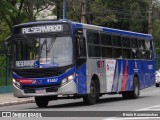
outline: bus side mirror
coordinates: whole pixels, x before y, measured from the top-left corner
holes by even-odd
[[[76,36],[77,48],[77,57],[80,58],[86,58],[86,50],[85,37],[83,36]]]

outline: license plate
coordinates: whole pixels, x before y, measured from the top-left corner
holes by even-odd
[[[46,92],[46,90],[44,89],[38,89],[37,91],[36,89],[36,94],[45,94]]]

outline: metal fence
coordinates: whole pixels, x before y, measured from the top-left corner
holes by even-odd
[[[156,54],[155,56],[155,60],[156,70],[159,70],[160,68],[160,54]]]
[[[11,67],[9,63],[10,63],[9,57],[8,57],[4,54],[0,54],[0,86],[6,86],[11,85],[12,81],[11,80]]]

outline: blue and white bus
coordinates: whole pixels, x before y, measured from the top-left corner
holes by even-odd
[[[95,104],[99,98],[101,96],[105,94],[122,94],[122,97],[126,99],[134,99],[139,98],[140,90],[155,85],[155,78],[154,47],[154,43],[152,35],[133,32],[109,28],[74,22],[67,20],[59,20],[57,21],[42,21],[26,23],[14,26],[12,37],[12,55],[13,60],[12,71],[14,96],[21,98],[24,97],[35,97],[35,101],[38,107],[46,107],[49,101],[64,98],[82,98],[86,104]]]

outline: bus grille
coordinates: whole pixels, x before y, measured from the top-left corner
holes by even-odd
[[[68,69],[72,67],[71,65],[62,67],[54,68],[40,68],[26,69],[18,69],[12,68],[12,71],[18,75],[19,76],[23,78],[43,78],[47,77],[60,76],[58,75],[62,74]]]
[[[24,90],[24,93],[37,93],[34,91],[38,88],[47,90],[45,91],[48,92],[57,92],[59,87],[59,85],[55,86],[46,87],[36,86],[26,86],[21,88]]]

